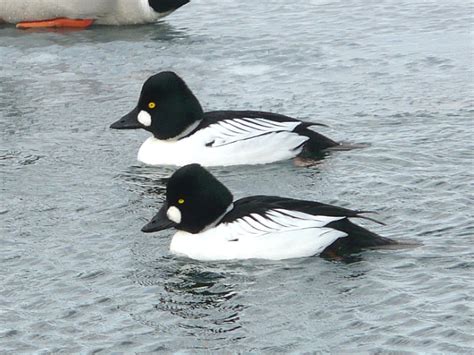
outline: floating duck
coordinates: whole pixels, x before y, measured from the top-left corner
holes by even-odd
[[[312,129],[317,125],[324,125],[312,122],[304,122],[297,119],[276,113],[256,111],[218,111],[204,112],[198,100],[182,79],[175,72],[165,71],[152,76],[144,83],[136,108],[109,127],[116,129],[144,129],[153,134],[141,146],[138,153],[138,160],[149,165],[172,165],[181,166],[192,163],[197,163],[207,166],[222,166],[252,164],[264,164],[299,157],[307,159],[319,156],[329,149],[334,150],[343,146]]]
[[[222,260],[255,258],[276,260],[319,255],[336,258],[363,248],[399,244],[394,240],[380,236],[350,221],[350,218],[362,218],[378,222],[364,215],[367,211],[352,210],[317,202],[274,196],[251,196],[234,201],[231,192],[209,172],[198,164],[191,164],[178,169],[167,182],[166,200],[160,210],[142,230],[147,233],[172,228],[178,229],[171,242],[170,251],[175,254],[199,260]]]
[[[86,28],[93,24],[104,25],[127,25],[151,23],[169,14],[190,1],[191,0],[0,0],[0,21],[15,24],[19,28],[25,29],[30,28],[54,28],[58,27],[79,28]]]

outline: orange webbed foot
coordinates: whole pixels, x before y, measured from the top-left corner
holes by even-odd
[[[94,21],[93,19],[78,19],[60,18],[55,19],[38,21],[19,22],[16,27],[20,29],[43,28],[86,28],[92,25]]]

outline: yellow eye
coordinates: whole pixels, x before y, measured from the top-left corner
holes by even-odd
[[[185,200],[181,198],[181,199],[178,200],[178,204],[182,204],[186,201]]]
[[[150,109],[154,109],[156,107],[156,103],[154,102],[149,102],[148,106]]]

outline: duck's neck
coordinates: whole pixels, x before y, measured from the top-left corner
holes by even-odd
[[[214,227],[220,223],[220,222],[224,217],[226,215],[232,210],[234,206],[233,203],[231,203],[223,214],[222,214],[213,222],[202,229],[199,233],[203,232],[209,229]]]
[[[161,139],[162,141],[171,142],[180,140],[182,138],[187,136],[191,133],[199,126],[202,121],[203,120],[199,120],[197,121],[196,121],[191,124],[181,132],[181,133],[174,137],[166,139]],[[154,133],[154,138],[160,140]]]

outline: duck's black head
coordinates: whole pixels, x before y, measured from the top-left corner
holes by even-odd
[[[165,13],[173,11],[186,4],[191,0],[148,0],[149,6],[156,12],[161,13]]]
[[[115,129],[133,129],[142,128],[150,132],[157,138],[162,140],[171,139],[178,139],[189,132],[202,120],[203,112],[200,103],[185,83],[175,72],[165,71],[157,74],[147,79],[142,88],[138,104],[132,111],[110,126]]]
[[[192,233],[198,233],[219,220],[232,205],[233,197],[230,191],[210,173],[198,164],[191,164],[178,169],[171,177],[167,184],[166,201],[156,216],[146,225],[142,229],[143,232],[152,232],[173,227],[180,230]]]

